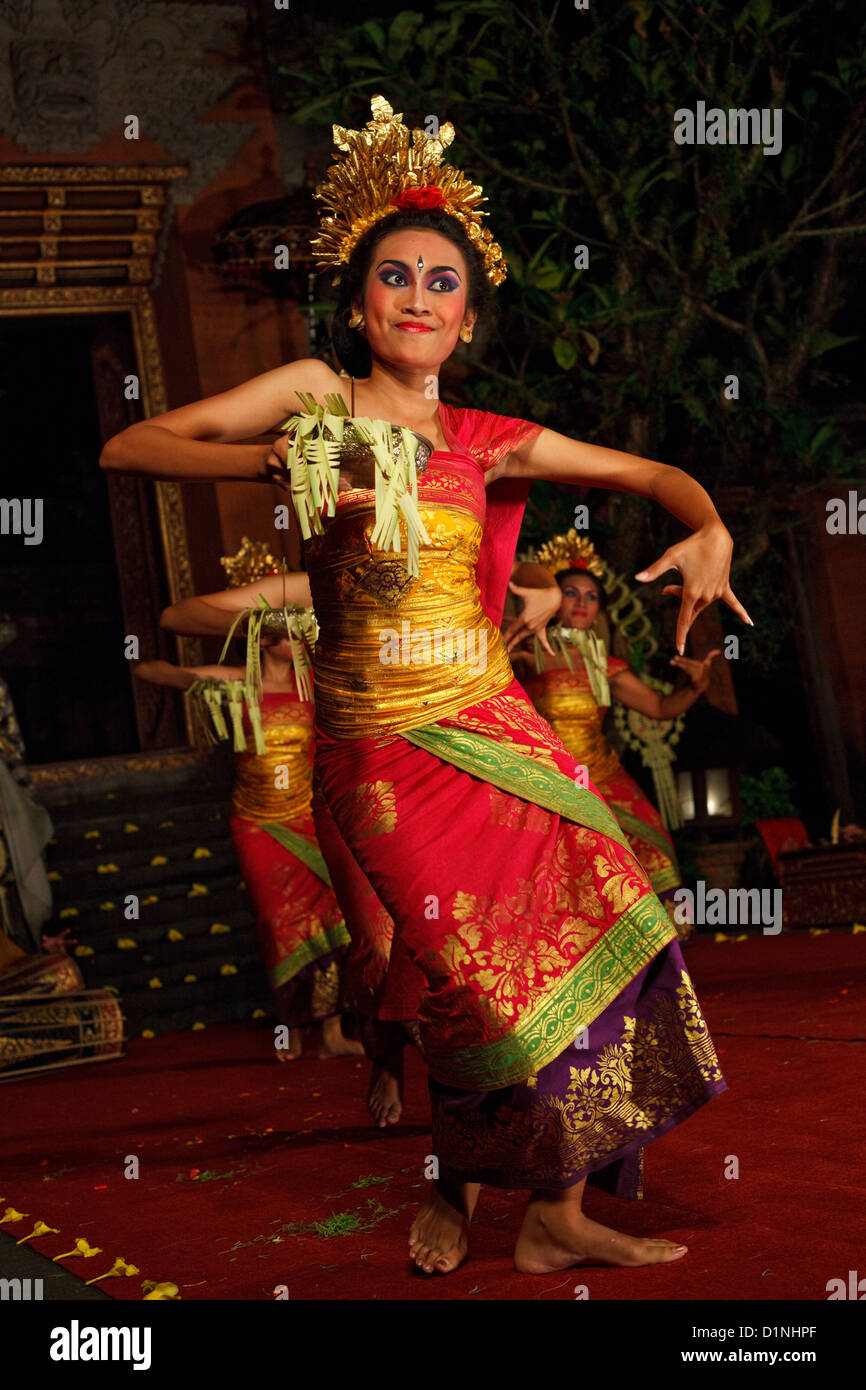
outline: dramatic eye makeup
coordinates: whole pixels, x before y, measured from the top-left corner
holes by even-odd
[[[459,273],[451,266],[435,266],[424,272],[428,280],[428,289],[437,284],[444,286],[439,293],[447,293],[458,289],[461,283]],[[404,285],[408,285],[410,278],[408,268],[403,262],[395,261],[383,261],[376,269],[382,283],[400,287],[394,279],[395,276],[400,277]]]

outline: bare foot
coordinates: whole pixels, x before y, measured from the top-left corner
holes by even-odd
[[[401,1048],[397,1053],[374,1060],[367,1097],[367,1109],[378,1127],[383,1128],[397,1123],[402,1113],[403,1103],[403,1053]]]
[[[299,1028],[291,1028],[289,1036],[290,1046],[288,1050],[284,1049],[276,1049],[277,1061],[283,1062],[300,1059],[303,1049],[303,1030]]]
[[[324,1020],[322,1026],[322,1040],[318,1054],[320,1059],[326,1059],[347,1056],[364,1056],[364,1049],[362,1043],[349,1040],[343,1035],[340,1015],[335,1015]]]
[[[632,1267],[680,1259],[688,1248],[667,1240],[639,1238],[620,1233],[591,1220],[582,1213],[578,1203],[536,1196],[530,1199],[515,1249],[515,1267],[520,1273],[547,1274],[582,1264],[603,1264]]]
[[[409,1240],[409,1256],[418,1268],[429,1274],[453,1272],[468,1255],[468,1229],[481,1186],[476,1183],[454,1184],[439,1182],[431,1185],[431,1191],[412,1223]]]

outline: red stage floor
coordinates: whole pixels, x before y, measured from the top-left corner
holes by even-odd
[[[14,1237],[26,1236],[40,1220],[59,1230],[32,1243],[47,1257],[70,1250],[79,1236],[103,1251],[92,1259],[68,1258],[61,1263],[85,1280],[104,1273],[120,1255],[139,1272],[100,1283],[115,1299],[141,1299],[143,1280],[175,1282],[184,1299],[268,1299],[283,1285],[291,1299],[423,1299],[570,1300],[581,1283],[593,1299],[827,1299],[826,1282],[862,1265],[864,1242],[862,1171],[866,1125],[863,1103],[866,932],[701,941],[687,951],[687,962],[711,1028],[730,1090],[646,1150],[646,1200],[629,1204],[589,1190],[585,1207],[594,1218],[630,1231],[683,1240],[691,1251],[680,1263],[634,1270],[584,1268],[542,1278],[515,1275],[510,1258],[523,1204],[521,1194],[485,1189],[479,1202],[470,1261],[453,1275],[429,1279],[414,1274],[405,1259],[408,1220],[425,1191],[424,1158],[431,1151],[424,1066],[409,1054],[404,1122],[386,1134],[373,1128],[364,1108],[367,1064],[356,1060],[275,1062],[270,1032],[239,1024],[130,1043],[126,1059],[6,1085],[2,1093],[0,1207],[27,1214],[2,1228]],[[139,1178],[123,1176],[131,1154],[139,1159]],[[724,1177],[732,1154],[739,1161],[739,1178]]]

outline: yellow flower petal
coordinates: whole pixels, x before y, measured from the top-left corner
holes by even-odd
[[[220,967],[220,974],[224,976],[237,975],[237,968],[233,964],[227,963]]]
[[[133,833],[138,831],[141,829],[137,824],[130,822],[125,823],[123,828],[125,833]]]
[[[211,924],[209,930],[209,934],[214,935],[231,933],[231,929],[230,925],[224,923],[216,922]]]
[[[52,882],[56,882],[61,881],[62,875],[58,872],[53,870],[49,872],[48,871],[47,876],[48,880]]]
[[[100,834],[100,830],[91,830],[85,833],[84,838],[99,838]]]
[[[24,1219],[29,1214],[17,1212],[15,1207],[7,1207],[2,1217],[0,1217],[0,1224],[7,1223],[11,1224]]]
[[[203,1030],[207,1027],[205,1024],[201,1022],[197,1022],[192,1025],[192,1031]]]
[[[159,828],[163,828],[172,827],[175,823],[171,820],[165,820],[159,823]]]
[[[181,1298],[177,1284],[170,1282],[163,1282],[157,1283],[148,1280],[142,1282],[142,1287],[145,1291],[142,1301],[151,1300],[176,1300]]]
[[[265,1017],[265,1011],[259,1008],[254,1010],[251,1016],[254,1019]]]
[[[118,1257],[109,1271],[86,1282],[89,1285],[98,1282],[102,1279],[121,1276],[132,1277],[140,1272],[138,1268],[131,1264],[128,1264],[122,1257]]]
[[[142,1030],[141,1037],[144,1038],[153,1038],[155,1035],[153,1031],[149,1029]]]
[[[166,935],[166,939],[174,942],[179,941],[184,939],[183,933],[174,928],[170,928]]]
[[[75,947],[74,951],[74,955],[78,957],[86,957],[94,955],[94,949],[87,945],[82,944]]]
[[[53,1257],[54,1263],[62,1259],[74,1257],[90,1258],[102,1252],[101,1247],[91,1247],[85,1237],[78,1237],[75,1242],[75,1248],[68,1252],[64,1252],[57,1256]]]
[[[43,1221],[37,1220],[32,1231],[29,1235],[18,1240],[15,1244],[20,1245],[28,1242],[31,1240],[40,1238],[47,1234],[59,1234],[59,1228],[52,1228]]]
[[[183,981],[185,983],[192,983],[197,982],[197,976],[194,974],[186,974]]]
[[[164,987],[161,981],[158,977],[154,977],[149,980],[148,984],[150,989],[160,988]]]
[[[119,872],[118,866],[113,863],[107,863],[105,864],[101,864],[97,866],[97,873],[104,874]]]
[[[197,847],[193,853],[193,859],[203,859],[212,857],[210,850],[204,847]]]
[[[114,909],[116,906],[115,902],[109,900],[100,904],[100,910],[106,911]]]
[[[158,896],[151,894],[146,897],[141,899],[141,905],[150,905],[159,901]]]
[[[206,886],[194,882],[186,897],[195,897],[209,894]]]
[[[162,855],[154,855],[150,861],[150,866],[160,866],[168,863],[167,857]]]
[[[137,949],[138,944],[133,938],[118,938],[116,944],[118,949]]]
[[[74,917],[79,915],[78,910],[73,907],[69,907],[60,910],[59,915],[60,918]]]

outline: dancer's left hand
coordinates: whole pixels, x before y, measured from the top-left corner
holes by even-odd
[[[551,587],[522,587],[510,581],[508,588],[524,601],[521,613],[509,621],[502,632],[508,652],[528,636],[537,636],[542,646],[550,655],[554,655],[545,631],[547,624],[557,614],[562,602],[562,592],[558,584]]]
[[[682,656],[674,656],[669,663],[684,671],[696,692],[702,693],[709,687],[711,679],[710,666],[714,658],[721,655],[721,649],[713,649],[702,659],[695,659]]]
[[[291,484],[290,474],[287,467],[287,456],[291,441],[285,433],[271,442],[270,451],[265,461],[265,467],[268,477],[268,481],[284,488],[289,488]]]
[[[676,635],[676,647],[681,656],[684,652],[686,638],[695,619],[702,610],[715,600],[722,599],[749,625],[754,626],[750,617],[731,589],[729,578],[733,541],[723,524],[716,522],[703,527],[684,540],[673,545],[652,565],[634,577],[647,584],[671,569],[678,570],[684,582],[679,585],[667,584],[661,592],[681,596]]]

